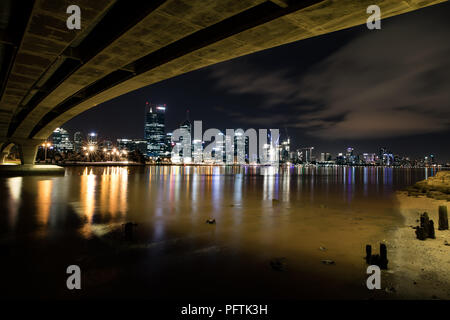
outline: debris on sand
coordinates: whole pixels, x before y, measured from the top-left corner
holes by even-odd
[[[208,224],[216,224],[216,223],[215,219],[207,219],[206,222]]]
[[[321,260],[322,263],[328,265],[335,265],[335,261],[327,259],[323,260]]]
[[[286,270],[287,265],[286,260],[288,260],[284,257],[280,257],[282,258],[275,258],[270,261],[270,266],[271,266],[273,270],[281,272]]]

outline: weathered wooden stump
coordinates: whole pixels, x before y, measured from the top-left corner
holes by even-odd
[[[441,230],[448,230],[449,228],[448,221],[447,206],[439,206],[439,225],[438,229]]]
[[[420,226],[416,227],[416,231],[415,231],[417,239],[421,240],[425,240],[429,238],[435,239],[435,234],[434,223],[433,221],[429,219],[428,215],[425,211],[420,217]]]
[[[424,212],[420,217],[420,227],[423,228],[423,231],[425,235],[425,238],[427,238],[429,234],[429,218],[427,212]]]
[[[424,228],[420,227],[416,227],[416,230],[415,231],[417,239],[422,240],[426,240],[427,236],[427,234],[425,232]]]
[[[387,255],[387,248],[385,244],[381,243],[380,244],[380,254],[372,254],[372,250],[371,245],[366,245],[366,263],[369,265],[376,265],[380,267],[380,269],[387,269],[388,262]]]
[[[372,257],[372,249],[371,245],[366,245],[366,263],[369,264],[370,264]]]
[[[380,244],[380,258],[379,267],[382,269],[387,269],[388,262],[387,255],[387,248],[385,244],[381,243]]]
[[[428,233],[429,231],[428,237],[432,239],[435,239],[435,233],[434,224],[433,220],[430,220],[429,223],[429,228]]]

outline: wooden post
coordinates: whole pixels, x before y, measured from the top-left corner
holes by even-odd
[[[435,233],[434,224],[433,220],[430,220],[429,223],[429,232],[428,237],[434,239],[435,239]]]
[[[422,228],[424,233],[424,237],[427,238],[429,234],[429,218],[427,213],[425,211],[420,217],[420,227]]]
[[[425,233],[424,228],[420,227],[419,225],[417,228],[416,226],[416,231],[415,231],[417,239],[422,240],[426,240],[427,235]]]
[[[387,269],[388,260],[387,257],[387,248],[385,244],[381,243],[380,244],[380,260],[379,267],[382,269]]]
[[[372,250],[371,245],[366,245],[366,263],[370,265],[371,260],[372,256]]]
[[[438,229],[441,230],[448,230],[449,228],[448,221],[447,206],[439,206],[439,225]]]

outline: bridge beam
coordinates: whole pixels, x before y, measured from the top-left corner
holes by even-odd
[[[289,4],[288,5],[288,0],[269,0],[272,2],[283,8],[287,8]]]

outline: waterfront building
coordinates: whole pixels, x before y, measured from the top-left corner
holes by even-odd
[[[70,139],[69,134],[65,129],[61,128],[56,128],[52,134],[52,140],[53,146],[55,150],[61,152],[72,151],[74,148],[73,144]]]
[[[376,164],[377,158],[375,153],[363,153],[362,157],[363,159],[363,164],[372,165]]]
[[[313,153],[314,147],[306,147],[300,149],[299,154],[300,160],[305,163],[311,163],[313,159]]]
[[[117,139],[117,144],[120,151],[124,150],[129,152],[138,151],[142,154],[145,155],[147,152],[147,141],[142,139],[129,139],[123,138],[121,139]]]
[[[331,153],[327,152],[322,152],[320,156],[320,162],[328,162],[332,160]]]

